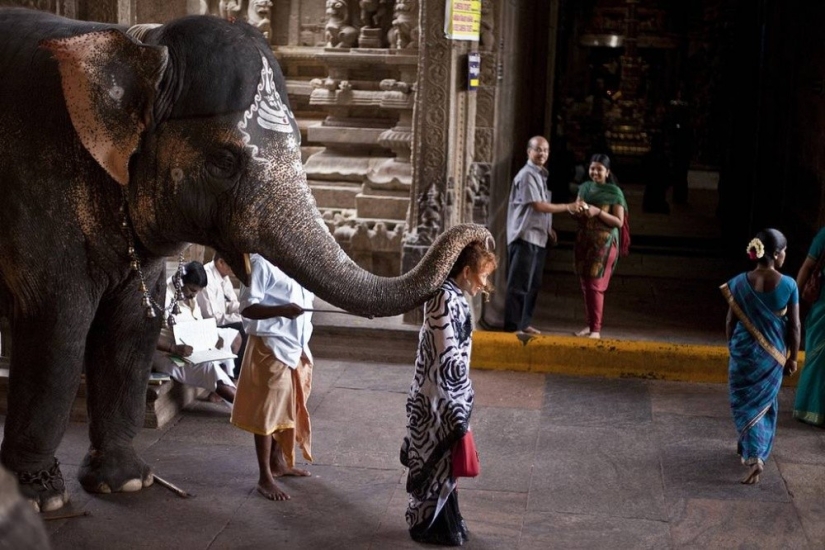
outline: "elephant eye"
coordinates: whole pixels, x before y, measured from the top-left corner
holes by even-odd
[[[234,151],[223,148],[215,151],[208,155],[205,163],[205,167],[210,176],[217,178],[224,179],[231,178],[239,173],[240,169],[240,156],[236,155]]]

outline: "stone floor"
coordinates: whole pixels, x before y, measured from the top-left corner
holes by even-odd
[[[482,460],[482,476],[460,482],[460,503],[472,535],[468,548],[502,549],[825,548],[825,432],[796,423],[788,416],[794,394],[783,390],[781,419],[775,448],[759,486],[739,485],[743,469],[735,455],[735,435],[724,386],[632,380],[612,380],[479,370],[472,374],[477,398],[473,425]],[[85,425],[71,424],[58,453],[73,497],[70,507],[59,512],[88,511],[90,516],[46,522],[55,549],[163,549],[284,548],[294,549],[391,549],[420,547],[409,540],[404,520],[404,471],[398,461],[398,448],[404,431],[406,391],[412,374],[410,365],[345,362],[322,359],[317,363],[310,405],[314,428],[312,478],[285,480],[291,502],[267,502],[253,489],[257,474],[252,436],[229,425],[227,407],[200,402],[163,430],[143,430],[135,442],[141,454],[161,476],[197,496],[186,500],[157,485],[135,494],[88,496],[73,479],[88,444]]]

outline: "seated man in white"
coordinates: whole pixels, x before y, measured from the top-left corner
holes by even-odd
[[[230,376],[234,379],[238,376],[247,340],[247,336],[243,328],[243,319],[240,313],[240,303],[230,278],[232,274],[231,268],[223,258],[216,251],[212,261],[203,266],[207,276],[207,285],[196,297],[199,306],[204,318],[214,318],[218,327],[235,329],[240,333],[241,341],[240,347],[236,353],[234,374],[230,371]]]
[[[225,370],[232,372],[234,368],[234,360],[230,359],[222,362],[212,361],[195,364],[188,363],[180,364],[174,361],[171,356],[185,357],[192,354],[192,348],[184,344],[176,344],[173,332],[167,328],[162,328],[153,361],[153,369],[158,372],[162,372],[181,383],[204,388],[230,403],[234,402],[235,385]],[[185,298],[179,302],[180,313],[174,316],[176,323],[204,319],[195,298],[206,285],[206,274],[201,262],[189,262],[184,269],[182,292]],[[216,347],[221,348],[229,342],[233,353],[237,353],[241,339],[237,330],[226,328],[218,329],[219,340]],[[174,300],[175,290],[171,277],[167,282],[166,303],[168,308]]]

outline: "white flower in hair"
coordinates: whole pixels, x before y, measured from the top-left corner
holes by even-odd
[[[751,260],[755,260],[760,259],[764,256],[764,245],[760,239],[754,237],[749,243],[746,251]]]

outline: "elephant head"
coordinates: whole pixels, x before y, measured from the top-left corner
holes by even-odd
[[[248,24],[195,16],[140,31],[140,41],[114,28],[43,43],[59,61],[63,89],[73,125],[85,148],[122,189],[128,204],[128,214],[140,244],[156,256],[176,253],[185,242],[214,246],[229,262],[238,277],[245,278],[243,254],[259,252],[321,298],[346,310],[366,315],[387,316],[405,312],[424,302],[440,285],[461,249],[471,241],[489,239],[489,232],[481,226],[462,225],[444,233],[417,267],[399,278],[377,277],[363,270],[347,257],[325,226],[314,203],[301,162],[299,129],[288,103],[284,78],[265,39]]]

